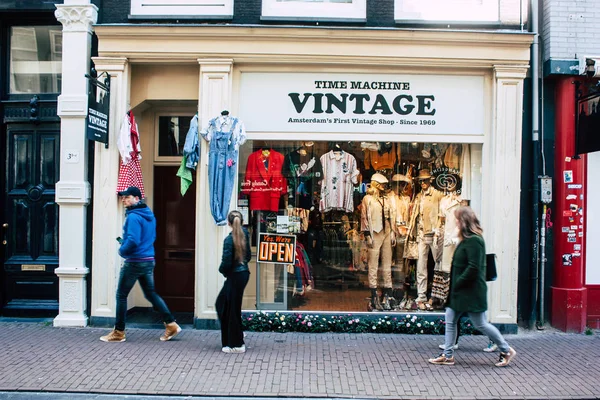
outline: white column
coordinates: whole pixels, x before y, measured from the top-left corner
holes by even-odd
[[[494,74],[493,113],[491,135],[486,138],[483,151],[484,156],[482,192],[484,197],[482,210],[484,234],[488,253],[497,253],[498,280],[489,284],[488,305],[490,321],[499,324],[515,324],[517,319],[518,262],[521,168],[522,119],[523,105],[523,80],[526,76],[527,66],[494,66]]]
[[[104,72],[110,73],[111,81],[109,124],[109,146],[107,150],[103,143],[97,143],[95,149],[94,182],[93,236],[92,263],[94,269],[92,275],[92,290],[91,313],[94,324],[102,323],[101,319],[115,318],[116,308],[116,291],[122,260],[118,255],[118,243],[115,238],[122,235],[122,228],[124,220],[124,213],[116,192],[120,159],[116,143],[121,124],[129,107],[130,67],[127,58],[95,57],[94,61],[96,69],[99,75]]]
[[[219,227],[215,223],[210,210],[210,202],[208,186],[208,144],[201,139],[201,165],[197,173],[197,184],[196,257],[196,310],[195,314],[197,319],[216,319],[216,313],[214,303],[224,279],[218,272],[218,266],[221,260],[222,250],[222,244],[229,231],[227,227]],[[227,59],[199,59],[200,69],[199,116],[200,129],[210,119],[219,115],[221,111],[225,109],[230,110],[231,100],[231,79],[233,60]],[[236,204],[232,201],[232,207]]]
[[[88,84],[85,74],[89,73],[91,46],[92,25],[97,21],[97,7],[91,4],[89,0],[72,0],[56,6],[55,16],[63,26],[62,93],[58,99],[58,114],[61,118],[60,171],[60,178],[56,186],[56,201],[60,208],[59,223],[59,267],[55,271],[59,279],[59,314],[54,320],[54,326],[86,326],[88,322],[86,311],[86,277],[89,271],[86,265],[86,212],[90,199],[90,187],[87,168],[88,158],[85,131],[87,108],[87,92]],[[76,156],[67,163],[65,158],[68,153]]]

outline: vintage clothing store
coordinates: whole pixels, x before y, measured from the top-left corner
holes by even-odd
[[[99,55],[92,58],[97,70],[111,75],[110,145],[95,144],[91,310],[87,314],[93,324],[114,319],[116,282],[122,260],[116,254],[124,211],[116,196],[121,160],[116,141],[125,123],[131,132],[131,115],[135,116],[141,151],[140,165],[147,201],[157,216],[156,287],[173,311],[192,312],[196,327],[212,327],[216,318],[214,302],[223,278],[218,272],[223,239],[229,231],[223,220],[229,209],[240,209],[252,236],[251,280],[244,295],[243,310],[347,313],[440,312],[447,285],[452,250],[456,244],[453,211],[465,201],[480,214],[489,253],[497,253],[499,279],[488,286],[491,322],[517,326],[517,272],[523,80],[528,70],[530,35],[524,33],[409,30],[306,29],[290,27],[197,26],[193,25],[94,25]],[[255,262],[260,233],[295,235],[294,263]],[[86,311],[63,307],[57,320],[74,321]],[[131,294],[130,305],[148,307],[140,291]]]

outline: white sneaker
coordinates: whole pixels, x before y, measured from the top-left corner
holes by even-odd
[[[445,349],[445,344],[440,344],[438,347],[443,350]],[[453,350],[457,350],[459,347],[458,343],[457,345],[456,343],[453,347]]]
[[[240,346],[242,347],[237,347],[231,348],[231,353],[245,353],[246,350],[245,345]]]
[[[487,347],[482,350],[485,352],[494,352],[498,350],[498,346],[495,343],[491,342],[490,342]]]
[[[245,345],[240,346],[242,347],[234,347],[232,348],[227,346],[222,348],[222,352],[232,354],[241,353],[245,353],[246,350]]]

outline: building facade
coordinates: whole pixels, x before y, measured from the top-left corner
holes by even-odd
[[[600,62],[600,34],[595,23],[599,6],[592,0],[585,0],[569,3],[552,0],[544,0],[542,10],[543,21],[541,33],[542,41],[543,85],[542,108],[545,116],[543,120],[546,128],[555,139],[554,170],[554,202],[551,222],[554,240],[553,267],[551,275],[550,307],[552,325],[562,330],[582,332],[587,326],[597,329],[600,325],[600,268],[598,264],[595,244],[600,234],[598,226],[599,215],[595,207],[600,195],[593,182],[593,176],[600,166],[600,154],[597,147],[584,141],[587,132],[598,126],[594,117],[598,111],[598,82]]]
[[[0,181],[0,221],[2,225],[2,243],[0,250],[0,316],[55,316],[58,311],[58,279],[55,273],[59,263],[58,239],[59,229],[59,207],[55,200],[55,190],[59,175],[60,120],[57,111],[57,98],[60,93],[62,78],[62,30],[54,15],[56,8],[54,1],[25,0],[17,2],[0,2],[0,35],[2,42],[0,57],[0,112],[2,116],[2,126],[0,130],[0,155],[3,165]]]
[[[91,275],[83,255],[67,240],[60,267],[61,309],[54,325],[111,324],[114,318],[116,285],[122,260],[116,254],[124,213],[116,195],[119,178],[124,172],[117,141],[126,120],[137,120],[142,157],[139,163],[147,201],[157,216],[156,273],[157,289],[174,311],[193,313],[196,327],[213,327],[216,317],[214,302],[223,279],[218,272],[222,242],[228,231],[219,218],[230,209],[241,209],[253,237],[252,278],[244,298],[244,309],[314,312],[372,312],[368,299],[373,287],[379,296],[408,294],[405,304],[386,304],[382,311],[409,311],[432,304],[416,304],[418,268],[429,270],[424,289],[427,296],[437,273],[435,250],[419,259],[408,251],[393,256],[393,272],[377,261],[369,274],[368,250],[364,249],[364,199],[372,176],[379,172],[393,184],[395,175],[403,175],[411,189],[404,194],[417,195],[418,176],[433,175],[433,187],[450,201],[459,196],[469,202],[481,217],[489,253],[496,253],[500,278],[489,286],[491,321],[513,329],[517,322],[517,305],[520,187],[522,124],[524,78],[528,69],[532,35],[522,30],[527,18],[519,1],[499,1],[495,7],[476,7],[470,22],[450,8],[439,14],[412,1],[346,2],[225,1],[219,8],[197,4],[166,8],[154,1],[103,1],[94,25],[96,7],[82,0],[63,5],[81,16],[72,35],[74,47],[64,49],[64,56],[77,71],[69,88],[64,85],[59,102],[63,120],[61,149],[79,151],[82,162],[91,158],[80,139],[86,112],[82,102],[88,91],[80,78],[89,68],[89,40],[93,28],[99,48],[92,59],[97,72],[110,74],[109,144],[95,143],[93,179],[61,159],[61,176],[57,198],[61,203],[61,230],[86,238],[85,211],[93,198]],[[292,235],[298,246],[292,260],[260,258],[265,235]],[[198,141],[197,163],[181,165],[187,138]],[[131,293],[130,306],[147,307],[140,291]],[[220,145],[226,148],[220,163],[213,162]],[[91,284],[89,309],[85,307],[88,280]]]

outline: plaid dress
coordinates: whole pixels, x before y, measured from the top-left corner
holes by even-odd
[[[117,192],[124,191],[130,186],[134,186],[139,188],[143,198],[145,197],[144,186],[140,161],[141,157],[138,128],[133,113],[129,112],[124,121],[122,126],[120,135],[129,135],[131,147],[128,146],[124,149],[119,148],[121,155],[122,162],[121,162],[118,175]],[[121,140],[127,140],[127,138],[121,138]],[[129,153],[125,151],[132,149]]]

